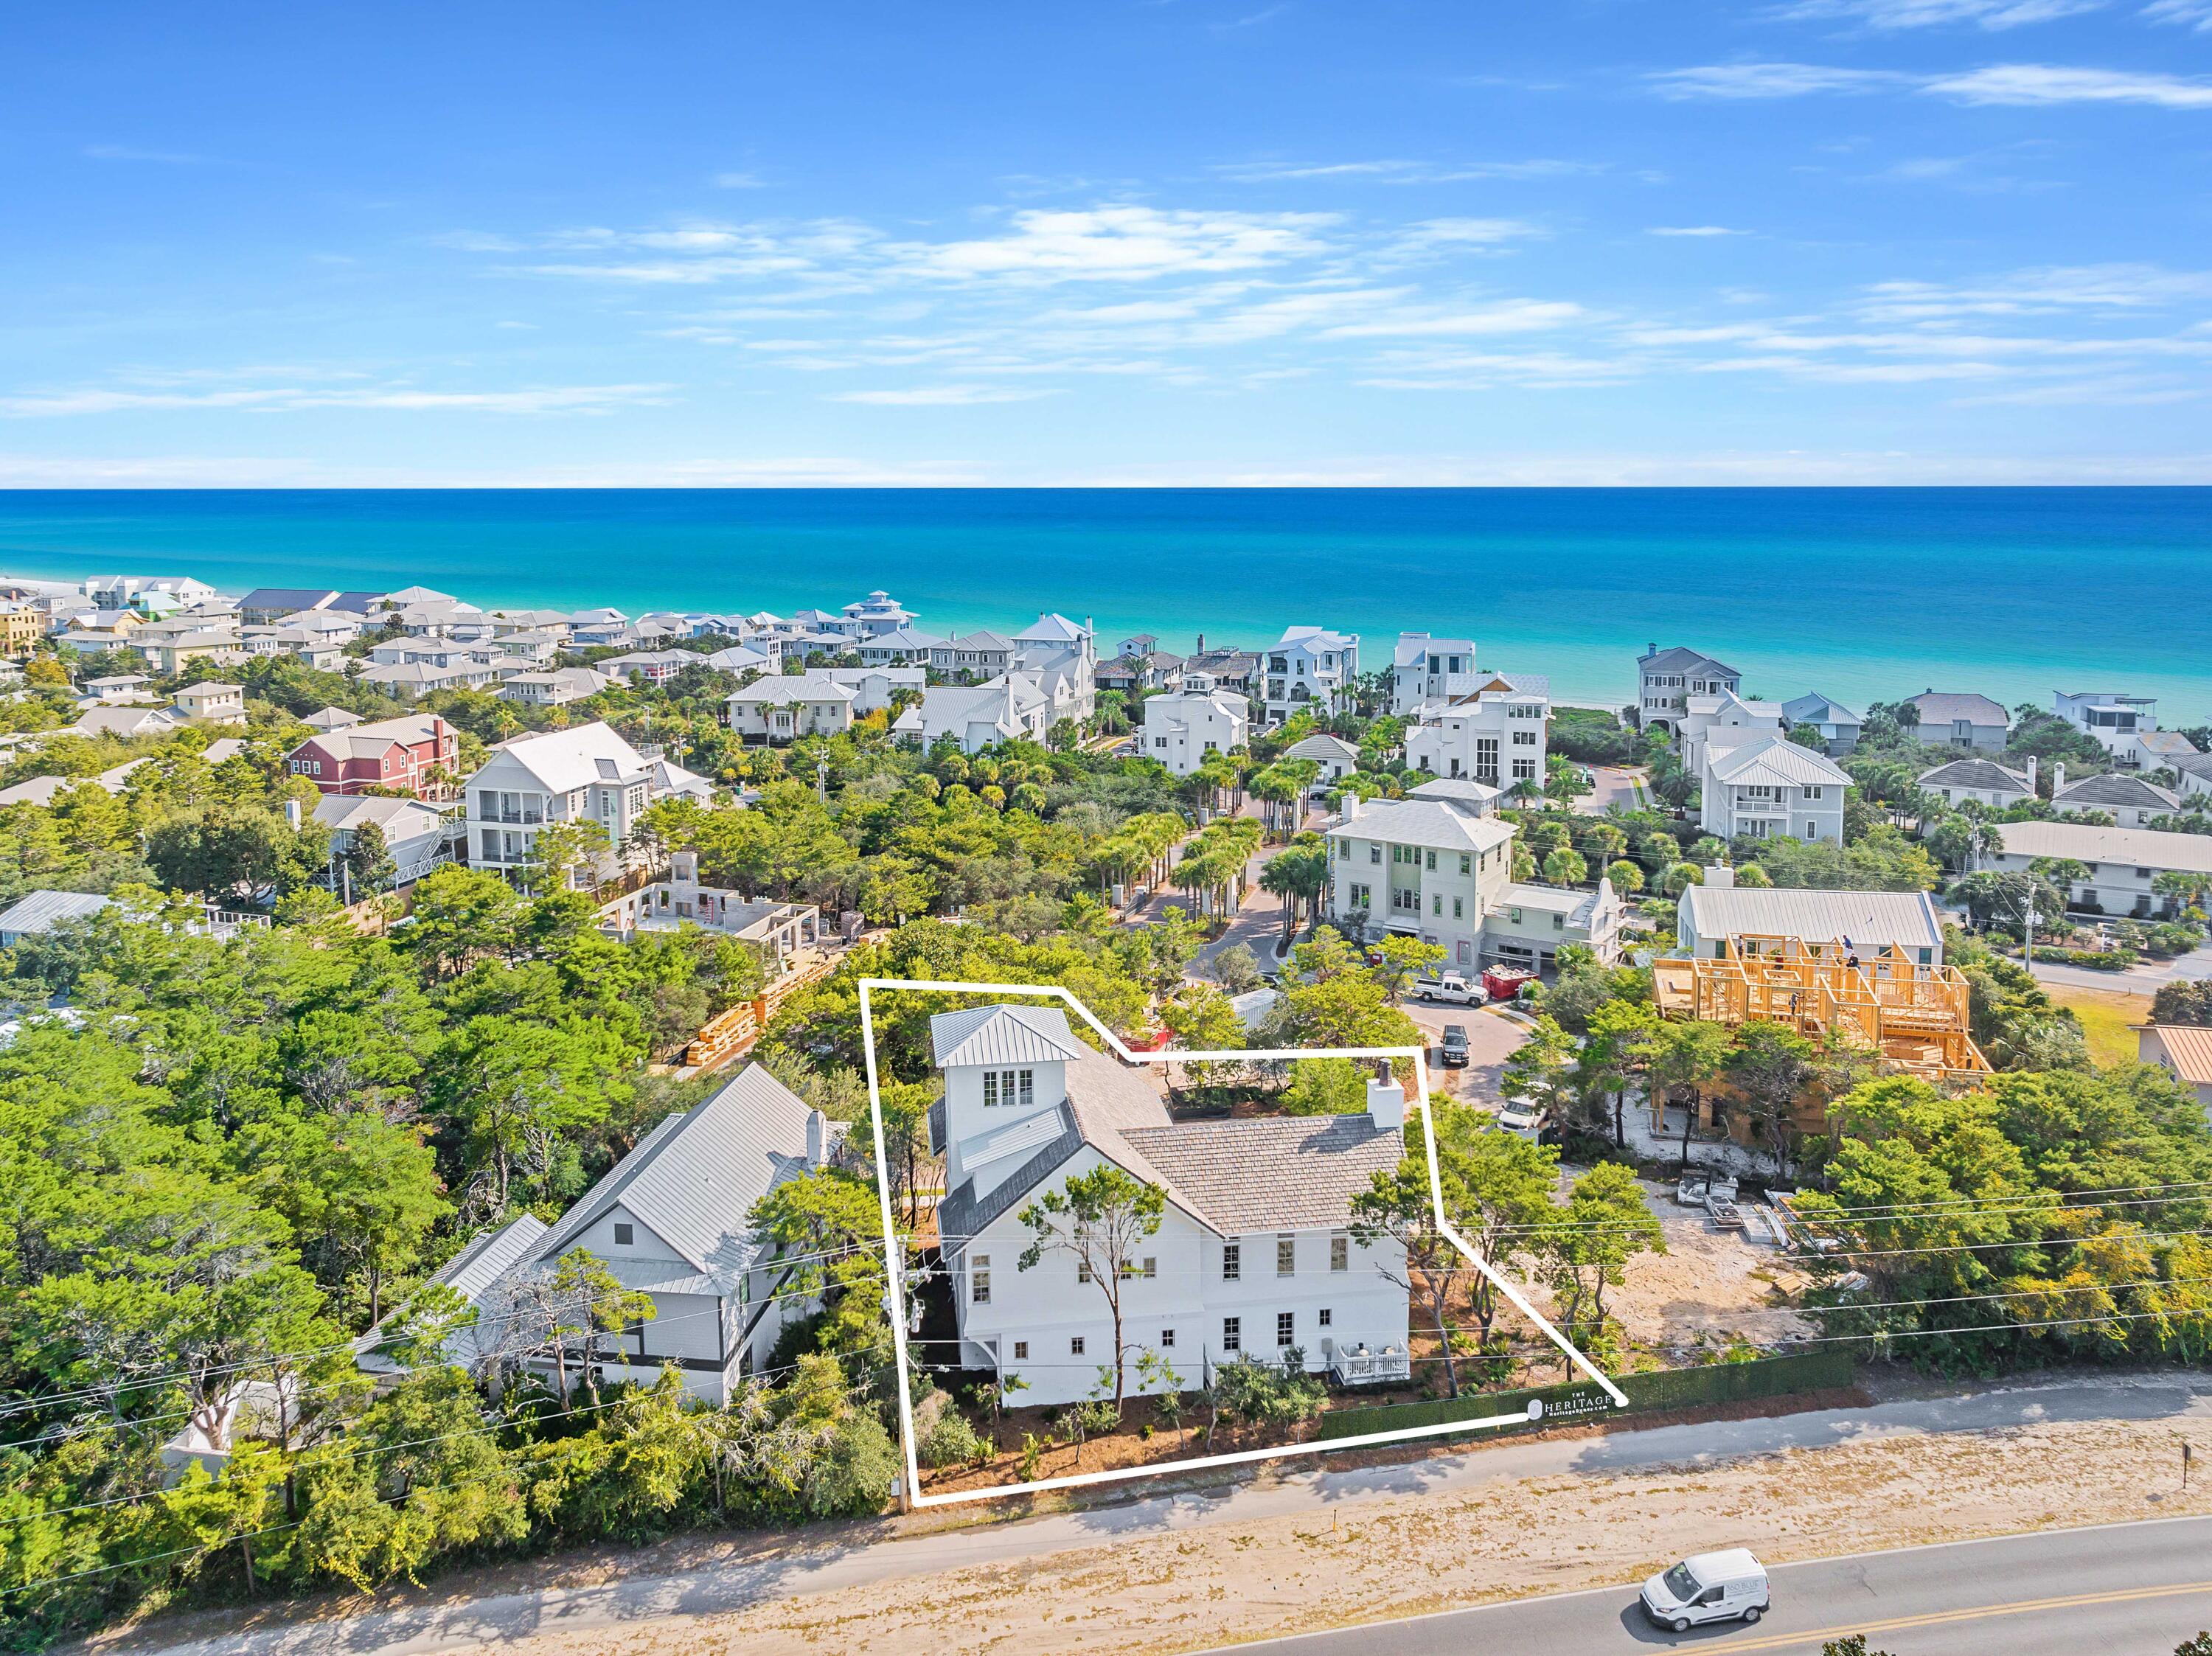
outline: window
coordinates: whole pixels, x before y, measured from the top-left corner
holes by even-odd
[[[1168,739],[1164,736],[1154,737],[1154,744],[1157,749],[1165,749],[1169,745]]]
[[[1079,1284],[1090,1284],[1093,1280],[1091,1270],[1088,1261],[1079,1260],[1077,1265],[1077,1280]]]
[[[1452,916],[1456,919],[1463,918],[1464,898],[1455,896],[1452,901]]]
[[[1237,1352],[1241,1350],[1241,1318],[1229,1317],[1223,1319],[1221,1345],[1224,1352]]]
[[[1070,1356],[1083,1356],[1085,1351],[1085,1337],[1077,1336],[1070,1338]]]
[[[1324,1307],[1317,1311],[1317,1322],[1319,1326],[1325,1328],[1333,1326],[1333,1309]]]
[[[986,1107],[994,1107],[1000,1102],[999,1091],[999,1071],[987,1070],[982,1076],[983,1089],[983,1103]]]
[[[1241,1281],[1241,1245],[1233,1242],[1224,1244],[1222,1277],[1224,1281]]]
[[[1339,860],[1352,860],[1352,846],[1349,840],[1338,841]]]
[[[633,1245],[634,1228],[632,1224],[618,1222],[613,1226],[613,1239],[616,1245],[625,1246]]]
[[[1437,852],[1432,849],[1426,851],[1425,866],[1427,871],[1436,871],[1437,867]]]
[[[1161,1331],[1159,1346],[1162,1350],[1173,1349],[1176,1343],[1174,1328],[1165,1328]]]
[[[1534,746],[1537,739],[1537,733],[1532,731],[1515,731],[1512,734],[1512,743],[1516,746]]]
[[[1028,1342],[1024,1340],[1018,1340],[1013,1343],[1013,1358],[1018,1361],[1026,1361],[1029,1355],[1029,1348]]]
[[[1295,1313],[1291,1312],[1282,1312],[1278,1313],[1276,1320],[1276,1344],[1278,1347],[1288,1347],[1295,1343]]]
[[[1348,1269],[1349,1237],[1344,1234],[1336,1234],[1330,1238],[1329,1269],[1333,1272],[1346,1272]]]
[[[1370,859],[1371,864],[1379,864],[1382,861],[1380,844],[1370,844]]]
[[[1289,1277],[1295,1274],[1296,1265],[1295,1238],[1291,1234],[1278,1234],[1276,1240],[1276,1270],[1278,1277]]]
[[[1035,1103],[1034,1070],[1024,1069],[1018,1072],[1020,1103],[1023,1107],[1030,1107]]]
[[[1461,853],[1459,859],[1459,872],[1463,877],[1469,875],[1472,871],[1472,858],[1469,853]]]
[[[1512,761],[1513,776],[1516,780],[1534,779],[1536,774],[1535,760],[1517,758]]]
[[[1803,798],[1807,800],[1822,800],[1825,796],[1825,786],[1804,786],[1802,791]]]
[[[1433,894],[1432,898],[1432,904],[1431,912],[1432,915],[1441,916],[1443,909],[1443,898],[1441,894]]]
[[[991,1283],[990,1260],[988,1256],[978,1255],[973,1259],[970,1272],[971,1303],[977,1305],[989,1304],[991,1299]]]
[[[1141,1262],[1141,1276],[1146,1279],[1152,1279],[1158,1277],[1158,1264],[1156,1256],[1146,1256]]]

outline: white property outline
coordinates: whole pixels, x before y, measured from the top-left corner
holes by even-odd
[[[1628,1397],[1559,1331],[1444,1218],[1441,1175],[1430,1106],[1425,1046],[1392,1046],[1133,1052],[1064,986],[863,978],[857,982],[886,1262],[886,1305],[894,1339],[907,1501],[919,1507],[1085,1486],[1309,1453],[1328,1453],[1523,1421],[1534,1414],[1509,1414],[1141,1465],[1036,1479],[981,1489],[928,1494],[921,1491],[908,1369],[903,1255],[896,1243],[871,998],[873,990],[1038,997],[1065,1002],[1124,1061],[1133,1065],[1333,1057],[1410,1059],[1415,1067],[1419,1104],[1428,1158],[1432,1210],[1444,1237],[1546,1335],[1565,1356],[1606,1392],[1617,1409],[1628,1407]]]

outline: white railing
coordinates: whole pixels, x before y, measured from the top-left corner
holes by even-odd
[[[1363,1344],[1352,1348],[1337,1350],[1329,1359],[1329,1372],[1338,1383],[1349,1386],[1376,1385],[1411,1380],[1410,1352],[1403,1345],[1391,1345],[1374,1350]]]

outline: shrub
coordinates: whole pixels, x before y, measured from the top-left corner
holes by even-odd
[[[963,1414],[948,1404],[917,1441],[918,1455],[925,1465],[935,1470],[978,1459],[985,1453],[984,1441]]]

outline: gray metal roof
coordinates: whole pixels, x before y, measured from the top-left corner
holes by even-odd
[[[2178,808],[2178,798],[2171,792],[2137,777],[2114,773],[2081,778],[2053,796],[2053,805],[2131,808],[2169,812]]]
[[[111,907],[112,900],[106,896],[61,891],[40,891],[28,894],[0,913],[0,933],[13,935],[41,934],[63,921],[89,917]]]
[[[1662,651],[1655,650],[1639,658],[1639,665],[1644,672],[1691,672],[1705,670],[1740,680],[1741,675],[1735,669],[1699,652],[1683,646],[1675,646]]]
[[[1354,838],[1451,850],[1478,852],[1492,849],[1512,840],[1515,829],[1496,817],[1474,815],[1443,798],[1409,798],[1402,800],[1363,803],[1357,816],[1342,820],[1325,831],[1328,839]]]
[[[1887,944],[1902,948],[1940,948],[1942,925],[1931,898],[1925,893],[1705,886],[1687,887],[1681,903],[1697,935],[1706,939],[1741,934],[1784,936],[1820,942],[1844,938],[1860,949]]]
[[[1063,1012],[1054,1007],[996,1004],[935,1015],[931,1019],[933,1063],[940,1069],[962,1065],[1060,1062],[1080,1058],[1091,1051],[1074,1035]]]
[[[1917,779],[1918,786],[1966,788],[2033,792],[2027,776],[1984,758],[1970,757],[1951,761],[1921,773]]]
[[[1852,786],[1850,776],[1828,759],[1778,737],[1769,735],[1711,754],[1706,763],[1714,779],[1732,785],[1762,779],[1774,779],[1791,786]]]
[[[1921,726],[1948,725],[1960,719],[1976,725],[2007,727],[2011,720],[2002,705],[1978,693],[1937,693],[1931,690],[1907,699],[1919,712]]]

